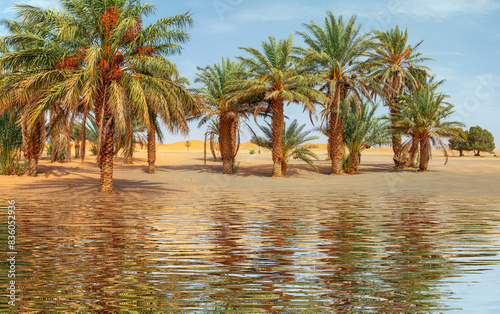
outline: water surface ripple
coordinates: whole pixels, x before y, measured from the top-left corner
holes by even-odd
[[[139,199],[54,200],[48,201],[17,200],[17,287],[19,311],[130,313],[259,313],[404,312],[439,312],[464,309],[492,312],[500,308],[500,298],[491,298],[500,288],[500,238],[498,206],[487,202],[464,203],[430,197],[413,197],[353,195],[289,195],[261,194],[252,199],[238,198],[236,194],[220,193],[200,203],[177,201],[159,197]],[[2,251],[6,251],[6,223],[1,223]],[[3,258],[1,272],[6,275],[8,265]],[[6,222],[6,211],[2,209],[1,221]],[[5,310],[8,306],[4,297],[0,305]]]

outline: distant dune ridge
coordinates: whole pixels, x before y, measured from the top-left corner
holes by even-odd
[[[170,144],[158,144],[157,149],[160,150],[186,151],[187,151],[186,142],[184,141],[182,142],[178,142]],[[258,151],[260,147],[250,142],[241,143],[239,150],[242,151],[248,151],[252,150]],[[190,150],[196,151],[204,149],[204,141],[196,140],[190,140],[191,145],[189,149]],[[313,144],[319,147],[312,150],[316,151],[326,151],[326,144]],[[209,144],[207,141],[207,150],[209,150]],[[265,150],[262,147],[261,150]]]
[[[186,142],[184,141],[168,144],[157,144],[157,150],[185,151],[187,151]],[[239,152],[243,152],[244,153],[253,150],[258,151],[260,147],[250,142],[241,143]],[[369,149],[369,153],[382,154],[392,154],[392,147],[373,147]],[[191,151],[203,151],[204,147],[204,141],[198,140],[190,140],[191,145],[189,149]],[[326,152],[327,146],[326,144],[320,144],[312,143],[318,147],[312,150],[316,152]],[[442,154],[442,150],[433,150],[433,154]],[[481,152],[482,156],[493,156],[489,153]],[[458,156],[458,151],[451,151],[450,156],[454,154]],[[495,153],[497,156],[500,155],[500,150],[496,150]],[[465,152],[466,155],[472,155],[472,152]],[[210,150],[208,141],[207,143],[207,151]],[[265,149],[261,148],[262,153]]]

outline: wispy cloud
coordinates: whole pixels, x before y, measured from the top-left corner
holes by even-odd
[[[468,13],[490,13],[499,9],[500,9],[500,3],[495,0],[477,0],[473,1],[467,0],[421,0],[417,1],[411,0],[399,0],[393,8],[397,13],[415,15],[420,17],[437,18],[443,19],[457,14]]]
[[[237,29],[237,25],[235,23],[225,22],[220,22],[212,20],[205,24],[207,25],[203,27],[203,32],[211,34],[222,34],[235,33]]]
[[[25,4],[42,8],[59,8],[61,3],[57,0],[23,0],[25,1],[20,1],[15,4]],[[13,5],[6,7],[2,10],[2,13],[13,13]]]
[[[320,9],[309,5],[299,4],[301,3],[286,2],[288,3],[274,3],[264,6],[256,6],[239,11],[235,15],[236,19],[243,22],[262,22],[283,21],[301,19],[311,16],[323,16],[324,12],[323,8]]]

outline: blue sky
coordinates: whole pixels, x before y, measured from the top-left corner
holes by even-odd
[[[420,49],[424,56],[436,59],[426,64],[438,79],[446,79],[440,90],[451,96],[449,101],[455,105],[456,113],[452,116],[452,120],[464,122],[468,127],[478,125],[489,130],[500,144],[500,41],[500,0],[393,0],[389,1],[361,0],[342,1],[332,0],[301,1],[295,0],[282,1],[244,0],[188,0],[184,1],[164,0],[150,0],[158,6],[155,18],[176,15],[191,10],[197,24],[190,30],[191,40],[185,46],[182,54],[171,58],[177,65],[182,76],[194,81],[198,66],[204,67],[220,61],[222,56],[234,58],[246,54],[237,47],[257,47],[271,35],[277,38],[285,38],[291,33],[303,30],[302,24],[313,20],[322,25],[327,10],[331,10],[336,16],[350,17],[354,13],[365,30],[387,30],[398,25],[402,28],[408,28],[410,44],[425,40]],[[57,5],[57,0],[43,0],[9,1],[1,0],[0,5],[1,18],[12,18],[11,4],[22,2],[44,7]],[[290,105],[285,109],[288,117],[310,125],[309,118],[298,105]],[[204,129],[197,129],[197,123],[192,123],[189,139],[203,139]],[[181,136],[166,134],[164,141],[170,143],[188,139]],[[295,36],[296,45],[302,45],[301,37]],[[386,113],[387,108],[380,108],[380,114]],[[327,142],[322,136],[318,142]]]

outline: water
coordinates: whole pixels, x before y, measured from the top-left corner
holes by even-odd
[[[17,217],[16,304],[20,312],[39,311],[151,313],[267,313],[430,312],[460,311],[494,313],[500,309],[500,217],[497,204],[480,200],[463,202],[419,195],[366,195],[360,194],[328,195],[284,195],[265,193],[245,198],[232,193],[219,193],[201,202],[160,195],[128,198],[121,197],[105,198],[92,195],[86,199],[72,199],[36,201],[29,198],[17,200]],[[1,222],[2,251],[6,251],[6,210],[2,209]],[[3,258],[1,264],[2,291],[6,289],[7,262]],[[9,309],[6,297],[2,294],[0,304],[2,310]]]

